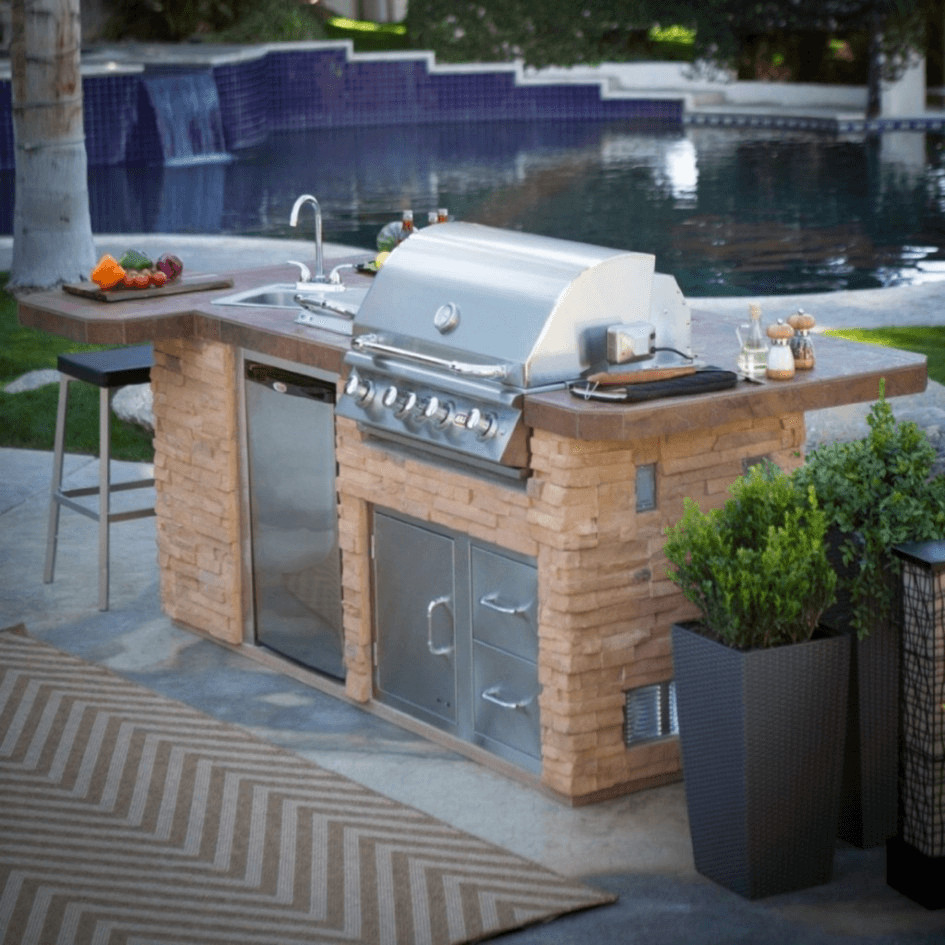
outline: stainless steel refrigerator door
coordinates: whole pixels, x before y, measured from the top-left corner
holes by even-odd
[[[337,534],[337,510],[334,443],[334,385],[256,362],[247,362],[245,387],[256,641],[313,669],[337,678],[344,678],[340,561]]]

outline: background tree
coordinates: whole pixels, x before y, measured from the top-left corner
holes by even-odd
[[[812,80],[818,79],[815,58],[831,36],[861,37],[867,61],[868,115],[873,116],[879,113],[881,82],[896,80],[924,48],[929,17],[940,5],[937,0],[774,0],[683,0],[673,8],[673,16],[696,30],[695,55],[700,62],[733,66],[759,41],[784,47],[790,40],[807,39],[807,44],[799,43],[799,69],[808,71],[792,78]]]
[[[506,0],[482,0],[460,4],[452,0],[409,0],[406,22],[413,46],[435,50],[438,59],[445,61],[509,61],[520,59],[532,66],[568,65],[626,58],[627,43],[635,37],[644,37],[653,20],[646,10],[651,0]]]
[[[80,58],[79,0],[13,0],[11,46],[12,98],[15,151],[15,194],[13,259],[9,288],[46,287],[86,278],[95,261],[89,209]]]

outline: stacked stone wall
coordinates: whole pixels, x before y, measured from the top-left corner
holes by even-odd
[[[695,614],[665,573],[663,530],[679,518],[686,495],[707,509],[725,501],[728,486],[749,462],[765,455],[784,468],[797,466],[804,437],[802,414],[735,422],[705,431],[635,441],[579,441],[536,430],[531,438],[532,474],[524,489],[464,474],[456,469],[386,450],[363,440],[354,423],[339,419],[337,435],[348,693],[363,702],[373,697],[373,624],[369,551],[372,506],[384,507],[461,532],[537,559],[539,590],[539,671],[542,736],[542,782],[555,792],[579,803],[677,778],[681,766],[676,738],[666,738],[628,748],[623,729],[627,690],[672,679],[671,623]],[[658,508],[636,512],[636,467],[655,463]]]
[[[198,340],[179,339],[156,342],[151,376],[155,418],[155,465],[157,532],[163,609],[171,618],[234,645],[243,641],[243,620],[240,489],[235,350],[229,345]]]

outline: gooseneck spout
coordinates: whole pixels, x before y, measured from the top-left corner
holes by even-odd
[[[298,223],[298,218],[301,207],[308,202],[313,206],[315,216],[315,272],[312,281],[320,283],[325,283],[329,281],[324,271],[322,224],[321,210],[317,200],[312,194],[303,194],[297,198],[292,208],[289,222],[292,227],[296,227]]]

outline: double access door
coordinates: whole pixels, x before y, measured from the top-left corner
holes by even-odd
[[[540,772],[540,735],[538,699],[537,572],[534,561],[474,540],[466,535],[376,509],[373,524],[373,568],[376,623],[375,686],[378,700],[533,771]]]

